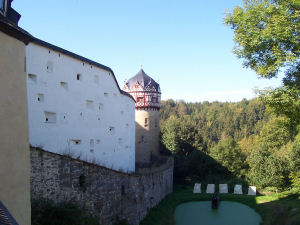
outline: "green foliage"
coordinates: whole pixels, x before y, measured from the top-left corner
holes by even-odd
[[[246,170],[248,166],[245,162],[246,158],[246,156],[242,153],[240,148],[236,142],[231,137],[221,141],[214,147],[210,150],[210,156],[214,158],[220,164],[227,169],[236,176],[240,177],[246,174]]]
[[[291,170],[295,172],[299,172],[300,170],[300,131],[295,138],[295,139],[292,145],[289,157],[290,157],[291,166]]]
[[[285,76],[283,79],[284,86],[271,90],[265,90],[260,92],[260,97],[266,105],[273,109],[276,114],[285,116],[291,119],[296,127],[300,122],[300,42],[299,36],[300,34],[300,6],[299,1],[293,0],[244,0],[244,7],[237,7],[230,13],[225,16],[225,23],[233,29],[235,33],[234,40],[236,45],[234,51],[237,56],[244,59],[244,65],[253,69],[256,73],[262,77],[271,78],[277,76],[281,69],[285,68]]]
[[[233,29],[235,34],[234,38],[235,44],[234,53],[240,58],[244,58],[244,66],[252,68],[260,77],[271,78],[277,76],[281,69],[285,69],[285,76],[283,79],[283,86],[278,88],[260,91],[260,99],[269,107],[269,111],[273,113],[276,117],[272,116],[267,123],[263,123],[255,137],[255,142],[252,148],[247,145],[247,140],[243,140],[244,148],[249,155],[248,160],[250,167],[250,171],[249,175],[251,180],[261,187],[273,186],[277,188],[282,188],[288,185],[288,176],[294,182],[299,170],[298,167],[299,147],[298,138],[294,139],[297,132],[297,127],[300,123],[300,41],[299,37],[300,33],[300,1],[296,0],[244,0],[244,6],[236,8],[225,16],[225,23]]]
[[[174,116],[171,116],[164,124],[162,127],[162,142],[166,147],[166,148],[172,152],[176,153],[180,151],[180,152],[184,154],[188,154],[194,150],[194,148],[200,147],[201,143],[199,145],[199,137],[197,137],[197,135],[196,124],[191,121],[188,117],[184,117],[178,118]]]
[[[297,135],[297,129],[295,121],[285,115],[274,114],[269,108],[266,108],[260,99],[255,99],[250,101],[245,100],[235,103],[206,102],[200,103],[192,103],[176,102],[172,100],[163,101],[161,111],[165,118],[161,120],[161,125],[162,141],[166,148],[171,151],[175,159],[175,182],[211,182],[215,183],[238,179],[250,182],[255,185],[261,188],[272,186],[278,189],[287,189],[291,181],[289,177],[292,173],[297,172],[300,164],[299,160],[300,156],[300,139]],[[186,114],[178,113],[178,104],[185,104]],[[288,110],[284,108],[280,111]]]
[[[244,0],[244,7],[236,7],[232,12],[227,14],[225,18],[225,23],[233,29],[235,33],[234,40],[236,45],[234,51],[237,56],[244,59],[244,65],[256,71],[260,76],[270,78],[276,76],[278,73],[280,68],[286,67],[288,68],[295,67],[299,62],[300,47],[299,42],[299,22],[300,16],[299,11],[300,7],[295,0]]]
[[[258,141],[261,149],[264,149],[270,152],[272,152],[284,145],[288,143],[291,140],[293,131],[290,124],[290,120],[283,117],[271,117],[269,121],[261,128],[259,135],[259,139]]]
[[[282,189],[288,185],[288,179],[289,171],[288,162],[286,159],[279,156],[275,153],[271,153],[266,150],[260,149],[255,149],[251,154],[249,160],[250,168],[250,177],[252,182],[256,185],[261,188],[268,187],[275,187],[279,189]]]
[[[300,169],[299,171],[293,172],[290,174],[290,177],[289,175],[293,188],[300,190]]]
[[[31,213],[32,211],[32,224],[35,225],[91,225],[99,225],[97,219],[90,215],[86,209],[82,209],[75,204],[71,202],[64,202],[59,204],[55,204],[51,201],[47,200],[36,200],[32,202],[32,208]]]
[[[279,88],[260,91],[260,97],[262,101],[266,104],[271,107],[275,114],[285,116],[291,120],[295,127],[296,126],[300,123],[300,88],[283,86]]]
[[[253,134],[258,134],[259,130],[256,128],[257,124],[262,122],[266,118],[265,113],[265,107],[258,99],[249,101],[245,100],[237,103],[221,103],[217,102],[211,103],[206,102],[202,103],[184,103],[183,101],[177,102],[170,100],[162,102],[161,114],[163,115],[161,122],[161,139],[164,146],[173,153],[175,160],[175,182],[193,181],[218,182],[228,179],[232,179],[234,175],[240,177],[246,174],[247,165],[246,156],[242,154],[240,148],[236,142]],[[220,141],[224,141],[224,146],[220,145],[214,149],[216,153],[213,158],[208,154]],[[229,149],[224,140],[233,140],[229,144]],[[184,113],[179,113],[181,108],[185,108]],[[230,144],[234,144],[233,148]]]
[[[178,133],[194,132],[194,138],[185,137],[184,140],[196,141],[188,143],[195,148],[207,152],[207,150],[216,144],[224,136],[232,137],[236,140],[240,140],[258,132],[256,124],[266,118],[264,105],[258,98],[250,101],[244,100],[237,103],[224,103],[216,102],[210,103],[206,102],[200,103],[185,103],[181,101],[178,103],[172,100],[162,101],[161,114],[161,122],[162,140],[169,150],[173,151],[178,151],[178,136],[175,138]],[[185,104],[187,110],[185,115],[178,114],[178,104],[180,105]],[[182,126],[188,126],[186,127],[179,128]]]

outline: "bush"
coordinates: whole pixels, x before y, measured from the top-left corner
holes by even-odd
[[[71,202],[63,202],[58,204],[54,204],[53,201],[41,199],[42,200],[33,200],[32,202],[31,209],[32,225],[99,225],[98,220],[94,217],[85,209],[81,208],[77,205]]]

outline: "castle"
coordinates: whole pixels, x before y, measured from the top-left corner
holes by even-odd
[[[0,101],[1,133],[0,140],[2,156],[0,160],[0,177],[4,182],[0,190],[0,204],[0,210],[9,211],[19,224],[30,224],[30,194],[32,199],[46,198],[58,202],[71,200],[87,206],[92,213],[99,218],[101,224],[113,224],[118,218],[127,220],[132,224],[138,224],[152,207],[156,205],[166,194],[172,192],[173,184],[173,159],[159,155],[159,114],[161,93],[159,84],[141,70],[127,82],[122,91],[119,86],[112,70],[108,67],[33,37],[17,25],[20,15],[11,8],[11,0],[1,1],[0,16],[0,42],[5,44],[0,46],[1,96]],[[155,167],[150,165],[155,158],[164,158],[163,163]]]

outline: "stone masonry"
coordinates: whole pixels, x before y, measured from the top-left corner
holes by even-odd
[[[89,209],[89,211],[99,219],[100,224],[105,224],[109,225],[125,218],[130,224],[137,225],[144,218],[149,210],[160,202],[165,196],[173,191],[173,160],[171,159],[160,169],[158,168],[154,171],[139,173],[128,174],[115,171],[99,166],[79,160],[73,159],[69,157],[44,151],[36,148],[31,148],[31,199],[38,199],[43,198],[52,200],[57,203],[64,201],[73,201]]]

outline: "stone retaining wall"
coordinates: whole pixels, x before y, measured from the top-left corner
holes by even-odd
[[[89,209],[91,213],[98,217],[100,223],[109,225],[126,218],[130,224],[136,225],[144,218],[149,210],[160,202],[165,196],[173,191],[173,163],[169,162],[169,166],[153,172],[139,174],[135,173],[131,174],[127,174],[115,171],[99,166],[65,156],[48,152],[35,148],[31,148],[31,199],[37,199],[44,198],[53,200],[55,203],[59,202],[72,200]]]

